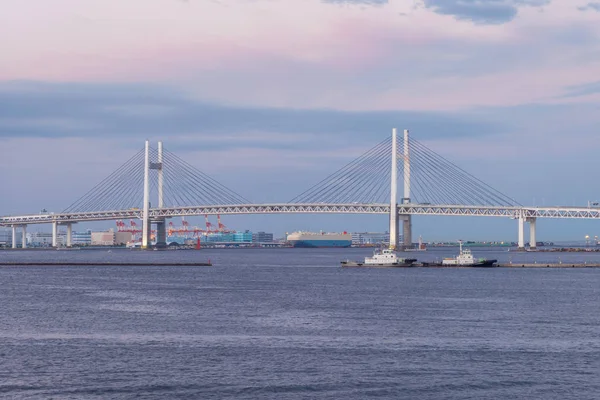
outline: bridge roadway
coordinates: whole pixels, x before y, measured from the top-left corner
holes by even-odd
[[[323,213],[336,214],[390,214],[390,204],[361,204],[357,203],[341,204],[301,204],[281,203],[279,204],[247,204],[176,207],[151,208],[149,215],[151,220],[157,220],[165,218],[181,216],[250,214],[287,214],[308,213],[319,214]],[[398,214],[423,215],[474,216],[519,218],[523,219],[544,218],[592,219],[600,219],[600,208],[580,207],[509,207],[417,204],[398,204]],[[142,210],[136,209],[89,212],[35,214],[19,216],[8,216],[0,217],[0,225],[6,226],[51,223],[55,222],[60,223],[128,219],[142,219]]]

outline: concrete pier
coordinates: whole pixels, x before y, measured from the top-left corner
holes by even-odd
[[[165,219],[162,219],[154,221],[156,225],[156,247],[161,248],[167,247],[167,243],[166,242],[167,238],[166,229],[166,223]]]
[[[58,221],[57,223],[56,221],[52,223],[52,247],[58,247]]]
[[[403,245],[404,249],[412,248],[412,219],[410,214],[403,216]]]
[[[522,215],[518,217],[518,250],[524,250],[525,248],[524,231],[524,227],[525,219]]]
[[[499,267],[512,268],[600,268],[600,263],[500,263],[496,265]]]
[[[5,262],[0,262],[0,266],[213,266],[210,261],[206,262],[182,263],[171,263],[149,262],[126,262],[122,263],[118,262],[67,262],[63,261],[57,262],[32,262],[9,261]]]
[[[67,247],[71,247],[72,245],[72,224],[70,223],[67,224],[66,244]]]
[[[527,221],[529,222],[530,226],[530,249],[534,249],[537,247],[536,242],[536,218],[528,218]]]

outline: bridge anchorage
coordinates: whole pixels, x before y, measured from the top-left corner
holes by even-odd
[[[72,223],[89,221],[142,219],[142,247],[150,248],[153,224],[155,228],[157,247],[166,245],[166,227],[168,218],[182,216],[251,214],[330,213],[359,214],[389,214],[390,247],[394,250],[412,246],[412,215],[434,215],[504,217],[518,220],[518,247],[525,248],[524,227],[526,222],[530,224],[530,247],[536,247],[536,218],[600,219],[600,207],[525,207],[476,178],[409,136],[408,130],[404,130],[403,141],[399,143],[397,129],[392,129],[392,135],[321,181],[286,203],[254,204],[164,148],[160,141],[156,150],[147,141],[142,149],[115,171],[62,212],[0,217],[0,225],[13,227],[13,248],[20,228],[25,248],[28,224],[52,223],[53,246],[57,246],[58,226],[67,226],[67,247],[71,244]],[[398,203],[398,177],[403,179],[403,194]],[[399,242],[400,221],[402,221],[403,243]],[[151,199],[157,199],[154,208]]]

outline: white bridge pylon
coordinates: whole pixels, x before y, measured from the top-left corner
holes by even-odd
[[[403,220],[403,248],[408,248],[412,247],[412,221],[411,214],[398,215],[397,192],[397,172],[398,168],[397,135],[397,130],[395,127],[392,132],[391,179],[390,188],[391,186],[390,201],[390,224],[389,228],[390,238],[389,248],[393,250],[399,249],[399,220]],[[410,204],[410,161],[409,138],[409,131],[404,129],[403,154],[403,168],[404,194],[402,200],[402,204]]]

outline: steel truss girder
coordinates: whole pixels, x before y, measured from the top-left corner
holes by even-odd
[[[150,218],[158,218],[182,216],[208,215],[261,214],[331,213],[348,214],[387,214],[391,211],[389,204],[325,204],[321,203],[307,204],[296,204],[282,203],[278,204],[214,205],[206,206],[154,208],[150,210]],[[398,214],[425,215],[474,216],[522,218],[600,219],[600,208],[552,207],[505,207],[483,206],[441,205],[409,204],[398,204]],[[57,222],[76,222],[127,219],[141,219],[141,210],[135,209],[129,210],[119,210],[75,213],[41,214],[0,217],[0,225],[10,225],[35,224]]]
[[[166,217],[202,215],[205,214],[220,214],[224,215],[239,214],[282,214],[311,213],[376,214],[384,214],[389,213],[389,205],[385,204],[266,204],[264,205],[236,205],[214,206],[188,207],[180,207],[157,209],[151,209],[151,215]]]

